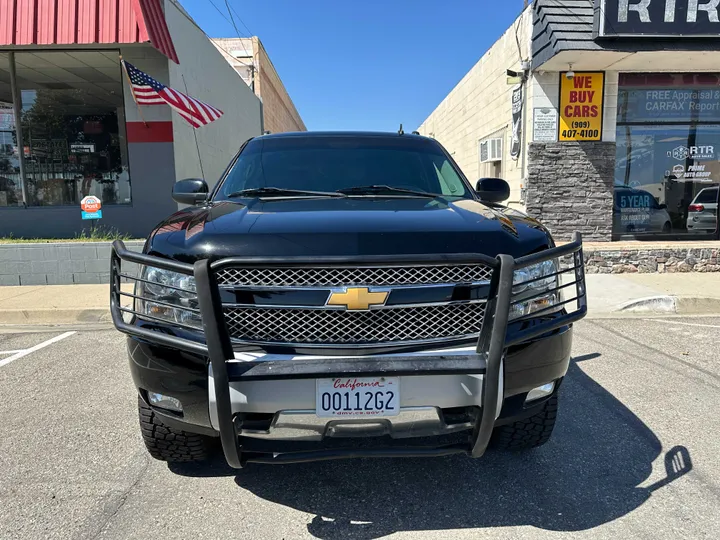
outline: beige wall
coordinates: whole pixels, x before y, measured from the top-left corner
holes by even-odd
[[[201,177],[195,135],[199,146],[205,178],[210,186],[214,185],[242,144],[248,139],[261,134],[261,103],[236,72],[225,60],[202,31],[182,9],[170,0],[165,1],[165,11],[169,29],[172,35],[182,37],[173,40],[180,61],[179,65],[169,60],[169,86],[222,110],[224,114],[221,118],[196,130],[175,112],[172,111],[176,178]]]
[[[481,177],[499,175],[509,182],[511,189],[510,203],[514,206],[520,206],[522,177],[521,158],[516,161],[511,160],[509,153],[511,128],[511,86],[507,84],[506,69],[520,71],[520,61],[530,57],[530,37],[532,29],[532,6],[530,6],[480,59],[421,125],[417,130],[423,135],[434,137],[450,152],[471,182]],[[490,135],[503,137],[503,161],[496,165],[489,163],[480,164],[479,142]],[[528,120],[530,108],[526,108],[524,127],[525,135],[531,124]]]
[[[241,75],[248,85],[252,85],[256,94],[263,102],[264,129],[274,133],[292,131],[305,131],[306,127],[294,105],[271,61],[261,41],[256,37],[250,38],[218,38],[213,41],[225,58]]]

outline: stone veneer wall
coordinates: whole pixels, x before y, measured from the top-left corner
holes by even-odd
[[[569,240],[574,231],[581,232],[585,241],[611,241],[612,228],[613,189],[616,146],[614,142],[560,142],[542,143],[534,142],[529,144],[526,208],[529,215],[538,219],[551,231],[556,240]]]
[[[646,247],[627,249],[620,249],[584,248],[583,252],[586,268],[586,273],[663,273],[686,272],[720,272],[720,243],[714,247],[654,247],[650,244]]]

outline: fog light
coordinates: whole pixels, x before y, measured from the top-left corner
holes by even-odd
[[[530,391],[527,396],[525,401],[528,402],[543,398],[549,396],[554,391],[555,382],[552,382],[535,388]]]
[[[159,393],[152,392],[148,392],[148,399],[151,405],[156,407],[165,409],[177,412],[182,412],[182,406],[179,400],[173,397],[164,395]]]

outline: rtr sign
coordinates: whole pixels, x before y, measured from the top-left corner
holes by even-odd
[[[596,0],[600,5],[600,9],[596,11],[598,19],[597,34],[598,38],[609,37],[670,37],[685,36],[717,38],[720,33],[720,2],[716,0]]]
[[[604,82],[604,72],[579,72],[569,79],[564,72],[560,74],[560,116],[558,141],[601,141],[602,129]]]

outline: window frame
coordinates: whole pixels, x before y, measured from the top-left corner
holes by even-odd
[[[120,48],[78,49],[73,48],[51,49],[25,49],[2,51],[0,53],[7,53],[10,75],[11,96],[14,116],[16,139],[18,148],[24,149],[18,152],[19,170],[19,178],[23,202],[15,206],[1,207],[2,210],[15,209],[19,208],[28,209],[73,208],[79,207],[79,203],[43,205],[32,205],[29,200],[27,170],[24,148],[28,145],[22,127],[22,116],[23,112],[22,91],[18,83],[16,53],[23,54],[27,53],[34,54],[64,53],[103,52],[115,52],[120,59],[121,53]],[[123,114],[117,115],[118,129],[118,135],[122,132],[121,123],[126,125],[127,119],[124,106],[127,92],[125,77],[122,66],[118,60],[119,75]],[[130,202],[126,203],[119,202],[107,204],[113,207],[130,207],[134,206],[132,183],[130,175],[130,162],[127,135],[124,141],[119,143],[126,146],[124,154],[127,158],[128,187]]]
[[[708,241],[720,239],[720,204],[716,216],[716,230],[711,233],[664,233],[660,232],[650,234],[612,233],[611,238],[614,241],[632,240],[641,241]],[[632,84],[624,85],[618,84],[618,103],[616,121],[616,142],[617,140],[617,132],[622,128],[629,127],[651,127],[672,129],[674,127],[686,127],[689,133],[701,126],[720,126],[720,120],[717,118],[704,120],[700,118],[691,121],[679,120],[662,121],[642,120],[625,121],[619,116],[620,110],[619,103],[621,90],[625,86],[632,88]],[[613,210],[611,229],[615,227],[615,211]],[[687,89],[693,86],[678,86],[678,89]],[[720,187],[720,181],[713,184]],[[653,85],[648,85],[648,89],[653,88]],[[637,188],[642,190],[642,185]]]

